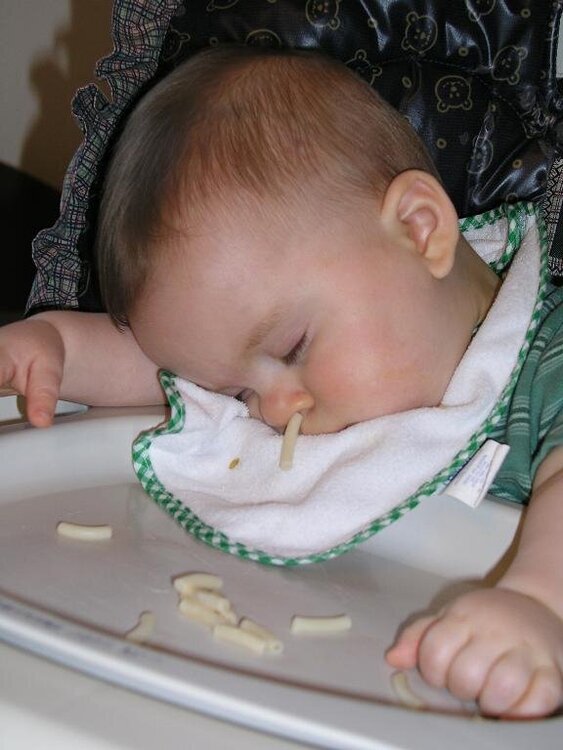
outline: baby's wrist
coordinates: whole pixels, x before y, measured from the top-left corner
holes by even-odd
[[[535,576],[529,575],[507,573],[504,577],[499,580],[495,586],[495,588],[519,594],[540,604],[549,610],[563,622],[563,592],[558,588],[551,586],[545,580],[539,581]]]

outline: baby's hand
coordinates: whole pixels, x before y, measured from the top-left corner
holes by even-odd
[[[418,619],[403,630],[387,654],[388,664],[399,669],[418,667],[424,679],[433,686],[446,688],[461,700],[476,700],[484,714],[509,718],[525,718],[545,716],[556,710],[563,701],[563,621],[542,603],[523,594],[500,588],[477,590],[458,598],[435,615]]]
[[[35,318],[0,327],[0,386],[10,386],[26,397],[27,417],[32,424],[38,427],[43,427],[51,424],[62,380],[65,354],[63,341],[57,329],[48,322]]]

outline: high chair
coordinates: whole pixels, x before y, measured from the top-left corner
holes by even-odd
[[[25,409],[14,395],[0,395],[0,633],[4,681],[0,678],[0,702],[29,717],[29,737],[51,736],[58,747],[215,747],[286,748],[304,746],[366,750],[423,750],[437,747],[560,748],[563,731],[562,714],[541,721],[509,722],[482,719],[476,709],[424,684],[415,672],[407,676],[412,694],[396,693],[384,655],[399,625],[410,615],[497,572],[508,562],[521,519],[521,508],[489,498],[475,511],[441,494],[428,498],[403,518],[338,559],[292,569],[264,567],[220,553],[184,533],[144,494],[131,467],[131,443],[139,432],[163,420],[164,409],[101,409],[61,403],[53,428],[37,431],[25,423]],[[32,246],[37,273],[27,313],[54,308],[102,310],[92,248],[100,190],[109,156],[122,121],[142,94],[184,59],[205,46],[232,42],[279,47],[318,48],[354,69],[407,117],[423,138],[460,215],[466,217],[521,200],[541,202],[550,244],[549,269],[555,281],[563,276],[562,169],[560,142],[563,96],[555,69],[562,1],[466,0],[448,4],[395,0],[356,3],[351,0],[116,0],[113,15],[114,54],[98,63],[97,74],[111,87],[111,100],[94,84],[79,91],[72,105],[85,136],[67,172],[58,222],[39,233]],[[261,657],[214,641],[207,630],[183,619],[177,612],[173,577],[193,571],[214,573],[223,579],[224,592],[238,613],[266,624],[285,643],[282,655]],[[315,638],[291,636],[289,625],[292,614],[335,615],[344,613],[353,618],[350,632]],[[57,534],[58,522],[112,526],[110,540],[87,542]],[[145,610],[154,613],[155,625],[142,644],[125,637]]]

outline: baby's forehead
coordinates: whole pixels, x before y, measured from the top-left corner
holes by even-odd
[[[278,201],[241,194],[218,199],[198,207],[193,206],[176,216],[158,254],[171,266],[190,266],[193,271],[206,276],[230,268],[245,267],[266,273],[277,260],[288,254],[295,245],[302,245],[304,253],[306,240],[314,236],[322,219],[321,212],[299,201]]]
[[[297,185],[289,179],[282,191],[270,193],[265,191],[256,192],[227,184],[213,196],[195,200],[191,194],[177,198],[177,207],[170,220],[175,234],[195,251],[202,247],[216,250],[222,246],[235,251],[248,246],[259,247],[263,258],[277,254],[294,243],[304,244],[309,238],[322,234],[328,228],[343,224],[355,229],[364,217],[379,215],[380,200],[378,196],[340,184],[338,193],[331,182],[304,175]]]
[[[349,254],[357,245],[372,241],[373,229],[369,222],[375,213],[373,196],[352,197],[336,204],[321,191],[308,186],[306,200],[296,200],[289,192],[282,200],[243,191],[223,191],[196,206],[191,204],[171,215],[169,222],[171,228],[161,250],[156,252],[155,269],[150,285],[161,303],[164,289],[190,316],[207,317],[214,314],[218,299],[230,316],[248,312],[256,307],[262,312],[273,289],[285,298],[291,296],[293,287],[305,284],[320,273],[330,258],[342,253]]]

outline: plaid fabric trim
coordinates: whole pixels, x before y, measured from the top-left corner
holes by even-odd
[[[156,428],[142,433],[133,443],[132,454],[134,469],[144,489],[160,507],[170,515],[182,528],[210,546],[245,559],[268,565],[292,567],[332,559],[354,548],[405,515],[425,498],[442,490],[506,418],[509,401],[543,315],[543,307],[548,281],[546,232],[543,223],[539,219],[539,210],[532,203],[523,203],[491,211],[460,222],[462,229],[481,227],[508,217],[508,236],[507,249],[501,260],[508,255],[512,256],[521,242],[527,216],[534,215],[538,220],[542,257],[537,300],[522,348],[508,383],[488,418],[448,466],[419,488],[417,492],[395,508],[374,520],[364,529],[345,542],[324,552],[298,557],[286,557],[270,555],[266,551],[251,548],[231,540],[228,536],[204,522],[162,485],[151,463],[149,452],[152,442],[161,435],[177,433],[182,429],[185,419],[185,408],[183,400],[175,385],[175,376],[168,372],[161,372],[161,382],[169,400],[171,411],[170,421]]]
[[[534,215],[539,219],[539,213],[534,203],[518,203],[516,204],[506,204],[473,217],[468,217],[460,220],[459,225],[462,233],[472,230],[480,229],[501,220],[507,220],[507,237],[506,246],[500,258],[488,265],[498,274],[504,273],[521,244],[526,228],[527,216]]]
[[[87,226],[87,213],[92,189],[101,162],[120,117],[134,99],[145,82],[151,79],[156,72],[160,52],[171,16],[181,4],[181,0],[121,0],[114,4],[112,22],[114,53],[98,62],[96,76],[108,82],[112,96],[111,103],[94,83],[78,90],[72,104],[72,111],[85,137],[75,154],[67,171],[63,184],[59,218],[54,226],[39,233],[31,245],[37,271],[26,309],[53,307],[77,308],[84,277],[89,272],[80,256],[78,246],[79,238]]]
[[[542,205],[546,224],[549,249],[549,271],[554,278],[563,278],[563,157],[557,157],[552,164],[548,177],[545,197]]]

